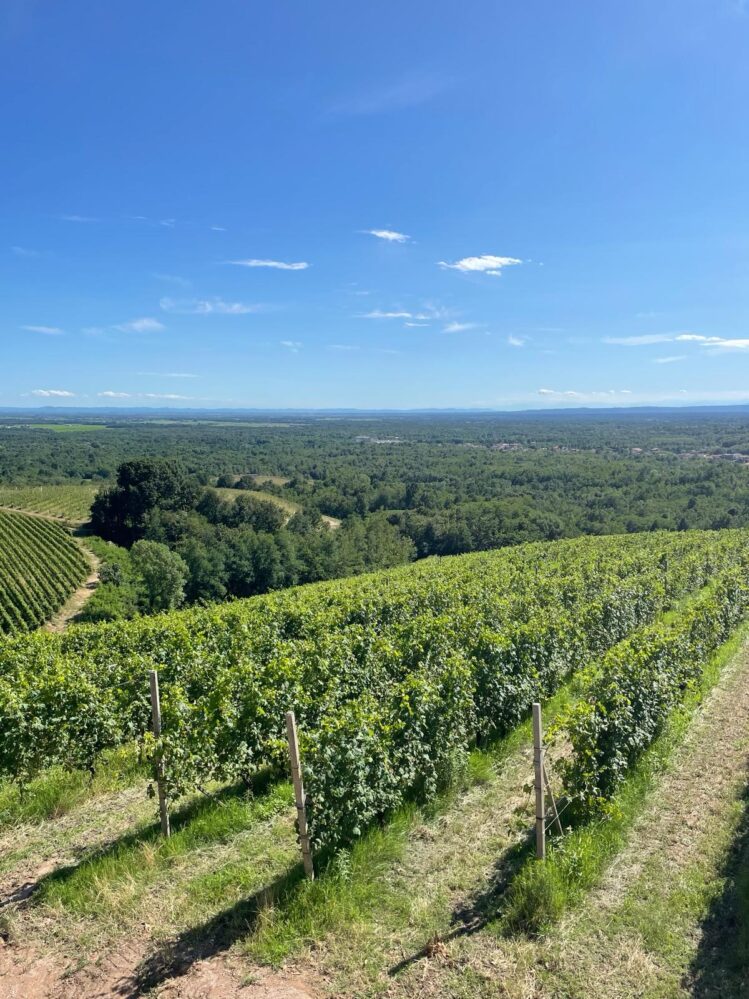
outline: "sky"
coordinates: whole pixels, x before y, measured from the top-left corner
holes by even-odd
[[[749,2],[738,0],[557,1],[282,0],[269,5],[248,0],[2,0],[0,24],[0,406],[346,407],[369,408],[479,407],[496,409],[749,402]]]

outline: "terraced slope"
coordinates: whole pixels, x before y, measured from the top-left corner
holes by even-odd
[[[89,567],[78,545],[63,527],[42,517],[0,509],[0,635],[10,635],[32,630],[42,624],[58,610],[87,574]]]

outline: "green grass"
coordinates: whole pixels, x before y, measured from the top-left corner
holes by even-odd
[[[331,933],[345,932],[346,928],[387,911],[389,919],[398,924],[407,919],[412,898],[406,889],[391,885],[393,869],[401,860],[414,830],[423,824],[436,821],[449,810],[460,793],[474,787],[491,784],[502,763],[532,742],[530,717],[505,737],[486,748],[473,750],[460,780],[426,806],[406,805],[389,818],[385,825],[371,827],[352,847],[339,850],[331,860],[318,864],[316,881],[292,884],[275,904],[265,910],[256,930],[244,940],[244,949],[257,960],[276,965],[291,954]],[[545,715],[549,722],[566,712],[581,693],[578,683],[574,679],[545,703]]]
[[[566,910],[580,904],[590,890],[598,884],[605,869],[624,844],[634,821],[641,811],[646,799],[684,737],[696,709],[718,680],[722,670],[746,639],[749,630],[745,624],[716,654],[703,672],[700,683],[688,696],[687,701],[673,713],[665,730],[646,752],[627,778],[604,817],[574,829],[549,847],[545,862],[529,858],[514,880],[500,910],[498,927],[501,932],[541,933],[553,925]]]
[[[220,487],[215,489],[223,499],[232,502],[242,495],[249,496],[275,504],[291,516],[299,509],[299,504],[293,502],[270,493],[260,490],[249,490],[237,489],[226,487]]]
[[[139,890],[156,880],[180,859],[228,841],[289,808],[293,802],[290,783],[273,785],[267,793],[255,798],[227,794],[219,798],[195,797],[172,814],[172,836],[167,839],[162,837],[157,822],[149,823],[95,854],[74,868],[56,871],[43,882],[35,898],[38,903],[62,908],[72,913],[85,916],[108,915],[137,898]]]
[[[22,823],[37,822],[58,818],[70,812],[91,797],[130,786],[147,775],[146,769],[140,762],[137,750],[133,745],[119,748],[104,754],[95,775],[80,771],[70,771],[60,767],[50,768],[23,789],[14,783],[0,783],[0,829]]]

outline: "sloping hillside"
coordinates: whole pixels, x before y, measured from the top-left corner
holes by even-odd
[[[86,575],[89,569],[87,562],[76,542],[62,526],[43,517],[0,509],[0,634],[14,634],[32,630],[45,622],[57,611]]]
[[[0,994],[87,999],[107,995],[297,999],[301,996],[576,996],[599,993],[599,978],[587,993],[566,988],[564,913],[586,904],[622,848],[705,696],[716,689],[725,708],[740,696],[730,677],[747,677],[747,656],[731,661],[749,606],[749,531],[719,531],[579,539],[431,561],[365,577],[314,585],[223,606],[11,639],[0,648]],[[545,865],[533,859],[529,707],[540,698],[552,737],[547,758],[558,801],[582,786],[575,812],[562,805],[567,832],[553,839]],[[316,881],[303,880],[284,732],[284,711],[298,715]],[[150,782],[158,759],[171,812],[172,838],[162,837]],[[163,731],[159,741],[151,736],[148,670],[160,672]],[[705,794],[690,780],[673,798],[701,809]],[[707,774],[727,746],[699,766]],[[735,744],[736,788],[744,781]]]

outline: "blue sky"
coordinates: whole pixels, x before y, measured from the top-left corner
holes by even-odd
[[[0,85],[3,98],[0,169],[0,258],[2,262],[0,406],[59,405],[317,407],[537,407],[749,402],[749,4],[737,0],[630,0],[626,3],[499,2],[286,0],[273,4],[162,0],[4,0],[0,13]]]

